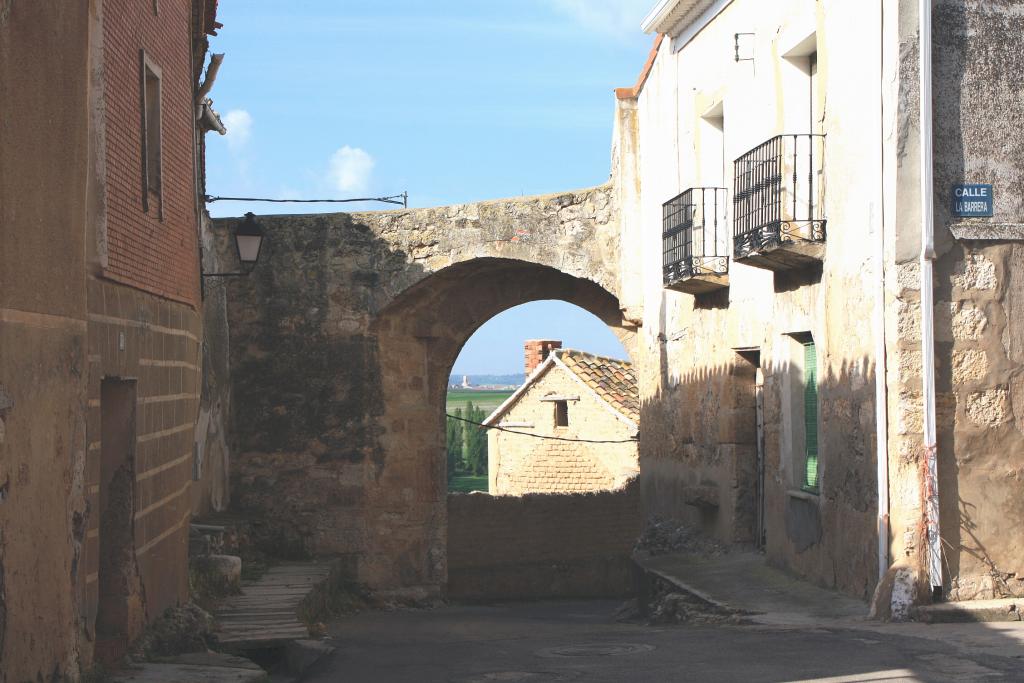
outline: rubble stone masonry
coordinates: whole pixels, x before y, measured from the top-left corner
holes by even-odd
[[[1019,530],[1024,508],[1020,494],[1024,467],[1024,393],[1020,378],[1024,370],[1024,249],[1016,237],[1024,220],[1024,139],[1004,132],[1015,126],[1024,102],[1013,74],[1024,66],[1019,44],[1024,21],[1012,3],[991,3],[972,0],[940,0],[934,9],[935,190],[936,260],[934,280],[940,528],[942,535],[944,582],[950,599],[979,599],[1024,595],[1024,547]],[[920,330],[920,294],[919,241],[910,229],[896,237],[891,306],[895,376],[889,380],[897,398],[891,401],[891,461],[894,559],[916,560],[923,552],[921,475],[923,459]],[[994,185],[995,215],[990,219],[959,219],[952,215],[951,190],[956,183],[988,183]],[[908,49],[901,79],[901,100],[917,108],[915,33],[902,38]],[[917,194],[912,191],[897,209],[911,227]],[[917,132],[913,125],[901,130],[901,141],[914,155]],[[987,239],[956,239],[976,232]]]
[[[607,186],[574,192],[448,207],[374,213],[258,217],[269,235],[259,267],[248,277],[228,283],[227,312],[230,327],[233,422],[232,506],[256,519],[267,547],[294,555],[325,554],[348,557],[357,579],[380,591],[398,591],[414,597],[440,594],[446,582],[446,491],[444,445],[444,402],[450,369],[462,345],[481,324],[504,309],[533,300],[560,298],[580,305],[608,323],[630,349],[634,332],[624,325],[615,296],[617,227],[611,189]],[[235,220],[214,220],[213,234],[226,235]],[[224,240],[218,247],[227,255],[233,247]]]

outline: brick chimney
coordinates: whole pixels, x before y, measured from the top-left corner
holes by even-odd
[[[561,348],[563,343],[559,340],[527,340],[524,345],[525,357],[525,372],[528,377],[545,359],[546,360],[552,350]]]

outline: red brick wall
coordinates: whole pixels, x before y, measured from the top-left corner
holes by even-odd
[[[193,80],[190,31],[192,19],[190,0],[159,0],[159,14],[153,13],[153,0],[105,0],[103,7],[104,79],[106,138],[106,194],[108,261],[103,276],[164,297],[196,305],[198,298],[198,267],[197,222],[194,201],[194,135]],[[162,137],[162,220],[154,201],[147,212],[143,210],[142,183],[142,127],[140,71],[140,48],[161,69]]]
[[[551,351],[562,347],[562,342],[557,340],[527,340],[524,344],[524,372],[528,376],[547,358]]]

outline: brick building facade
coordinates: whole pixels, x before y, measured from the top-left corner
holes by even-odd
[[[97,660],[118,656],[149,621],[188,598],[187,543],[201,361],[199,250],[202,132],[196,123],[198,80],[210,35],[215,29],[216,0],[95,0],[73,3],[46,1],[15,4],[0,14],[0,98],[7,104],[0,129],[0,235],[0,521],[0,681],[74,679]]]

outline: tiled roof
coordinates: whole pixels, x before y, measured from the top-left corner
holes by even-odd
[[[635,423],[639,422],[639,404],[637,378],[632,364],[626,361],[596,355],[571,349],[559,349],[552,352],[562,364],[570,370],[603,399],[624,416]]]
[[[615,92],[618,99],[628,99],[637,97],[642,90],[649,76],[658,53],[661,44],[665,34],[658,34],[654,40],[653,46],[637,80],[636,84],[631,87],[621,88],[617,88]]]

